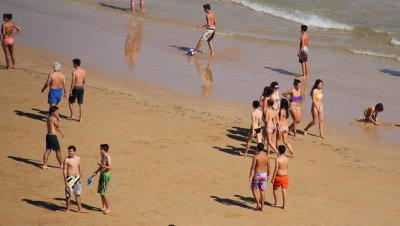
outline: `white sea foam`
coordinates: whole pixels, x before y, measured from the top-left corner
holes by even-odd
[[[364,50],[352,49],[350,49],[350,52],[355,53],[353,54],[366,55],[377,57],[387,58],[394,59],[398,61],[400,61],[400,56],[395,55],[391,54],[378,53]]]
[[[251,0],[232,0],[232,1],[240,4],[253,10],[266,13],[271,15],[291,21],[298,23],[305,24],[311,26],[329,29],[348,30],[352,30],[353,26],[336,22],[332,20],[313,14],[309,14],[305,12],[298,10],[289,11],[287,10],[271,7],[266,4],[262,4],[250,1]]]
[[[400,46],[400,41],[393,38],[392,38],[390,42],[391,46],[392,45]]]

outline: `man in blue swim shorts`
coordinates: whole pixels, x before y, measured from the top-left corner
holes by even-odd
[[[64,96],[66,99],[67,95],[65,87],[65,77],[61,72],[60,74],[61,64],[56,62],[53,65],[53,72],[49,74],[48,78],[41,91],[43,93],[46,88],[49,87],[50,89],[48,95],[48,103],[50,106],[58,106],[62,98],[62,94],[64,90]]]
[[[251,189],[254,197],[256,201],[257,205],[255,210],[258,211],[263,211],[265,199],[265,193],[266,185],[268,180],[268,176],[270,173],[270,163],[268,155],[263,151],[264,147],[265,146],[261,143],[260,142],[257,146],[258,153],[253,157],[252,165],[250,171],[249,179],[249,183],[251,183]],[[261,201],[259,198],[256,190],[260,190]]]

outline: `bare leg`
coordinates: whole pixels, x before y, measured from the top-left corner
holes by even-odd
[[[46,150],[43,156],[43,164],[42,169],[46,169],[48,168],[47,164],[48,160],[48,157],[51,151],[51,150],[46,149]]]
[[[106,195],[104,195],[104,199],[106,207],[106,211],[105,209],[104,214],[108,214],[110,211],[110,204],[109,197]]]
[[[211,55],[213,55],[214,57],[215,54],[212,42],[210,41],[208,41],[208,45],[209,45],[211,51]]]
[[[144,9],[144,0],[140,0],[140,8],[142,12]]]
[[[8,46],[8,47],[10,54],[11,59],[13,64],[13,69],[14,69],[18,68],[14,65],[16,64],[14,53],[14,45],[10,45],[12,46]]]
[[[260,204],[261,206],[260,202],[257,192],[257,190],[252,189],[253,196],[256,202],[257,206],[256,207],[256,211],[261,209]]]
[[[105,201],[104,196],[101,195],[102,206],[101,210],[102,212],[106,211],[106,205]]]
[[[279,146],[279,142],[283,139],[282,138],[283,133],[282,132],[278,132],[277,130],[276,141],[276,145],[274,146],[278,147]]]
[[[73,112],[73,103],[69,103],[70,115],[71,113],[70,119],[75,119]]]
[[[261,206],[260,211],[263,211],[265,203],[265,191],[260,190],[261,202]]]
[[[135,3],[131,1],[130,5],[131,7],[131,11],[134,12],[135,8]]]
[[[56,157],[59,163],[61,168],[63,168],[62,160],[61,151],[59,150],[57,151],[56,152]]]
[[[302,69],[302,77],[306,77],[306,67],[305,63],[301,63]]]
[[[270,133],[268,130],[267,135],[268,133],[267,138],[267,140],[268,144],[277,155],[278,156],[280,155],[278,151],[272,141],[273,134],[272,130]],[[269,152],[268,150],[268,154],[269,156]]]
[[[9,50],[7,46],[3,44],[4,45],[2,45],[5,56],[7,67],[7,69],[10,69],[10,55]]]
[[[248,151],[250,148],[252,141],[254,137],[254,132],[252,128],[251,129],[251,130],[248,136],[246,147],[245,152],[242,154],[245,156],[247,156]]]
[[[82,123],[83,117],[82,119],[83,113],[83,104],[79,104],[79,108],[80,112],[79,121],[80,122]]]
[[[81,205],[81,199],[80,195],[77,195],[75,196],[78,207],[78,211],[81,213],[86,213],[88,212],[84,210]]]
[[[66,210],[64,211],[69,212],[70,210],[70,200],[71,198],[70,197],[66,197]]]
[[[204,41],[200,39],[197,44],[195,50],[194,48],[195,55],[197,52],[200,48],[203,42]]]
[[[323,120],[324,122],[324,112],[322,109],[320,113],[319,111],[319,124],[320,136],[321,138],[325,138],[323,129],[324,125]]]
[[[311,115],[312,113],[312,120],[307,126],[304,130],[304,135],[308,135],[307,131],[313,126],[316,124],[317,120],[317,114],[318,114],[316,109],[315,108],[314,104],[312,104]]]
[[[278,198],[277,195],[277,189],[275,188],[273,188],[274,203],[274,204],[271,205],[271,207],[276,207],[277,205]]]
[[[283,139],[283,143],[287,146],[292,155],[294,155],[293,149],[292,149],[291,145],[288,140],[288,136],[287,138],[288,134],[287,133],[283,133],[282,135]]]
[[[287,192],[285,188],[282,188],[283,201],[283,205],[282,208],[285,209],[286,209],[287,194]]]
[[[304,63],[305,67],[305,76],[307,79],[308,75],[308,62],[306,62]]]

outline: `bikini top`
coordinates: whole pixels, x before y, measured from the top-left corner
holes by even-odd
[[[320,101],[323,97],[323,95],[321,92],[320,94],[316,94],[315,97],[316,99],[320,99]]]
[[[303,101],[302,96],[292,96],[291,99],[291,101],[302,101],[302,99]]]

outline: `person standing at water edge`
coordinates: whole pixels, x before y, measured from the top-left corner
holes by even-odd
[[[283,204],[282,208],[286,210],[287,192],[289,182],[288,171],[288,159],[284,154],[286,150],[286,146],[281,145],[278,147],[280,155],[275,161],[275,169],[272,177],[271,182],[273,185],[274,204],[270,206],[273,207],[277,207],[277,189],[282,186]]]
[[[64,92],[65,99],[67,96],[65,85],[65,77],[61,72],[60,74],[61,64],[57,62],[56,61],[53,65],[53,72],[49,74],[49,75],[41,91],[43,93],[46,88],[50,86],[50,89],[48,95],[48,103],[50,106],[58,106],[60,101],[61,101],[62,95],[63,90]]]
[[[130,0],[131,11],[134,12],[135,10],[135,0]],[[143,11],[144,9],[144,0],[140,0],[140,10]]]
[[[300,47],[297,55],[299,58],[299,62],[302,66],[303,77],[308,77],[308,54],[309,40],[310,40],[309,36],[306,32],[308,28],[306,25],[301,25],[301,32],[302,34],[300,40]]]
[[[86,80],[86,71],[79,67],[81,63],[80,59],[74,59],[73,61],[73,65],[75,69],[72,73],[72,77],[71,86],[69,97],[69,106],[71,114],[71,115],[70,119],[74,120],[75,118],[73,112],[73,105],[77,99],[79,107],[80,113],[79,118],[79,122],[82,122],[83,104],[84,89],[84,85]]]
[[[104,214],[108,214],[110,211],[110,203],[108,195],[107,196],[108,190],[107,192],[108,187],[111,177],[110,171],[112,167],[111,164],[111,158],[108,153],[109,148],[109,144],[101,144],[100,147],[100,151],[101,159],[99,163],[98,161],[99,168],[93,173],[92,177],[96,176],[99,171],[100,173],[100,177],[98,185],[98,192],[101,196],[102,204],[102,210]]]
[[[64,135],[60,129],[60,127],[58,119],[58,107],[56,106],[51,106],[49,111],[50,115],[47,119],[47,124],[46,145],[46,150],[43,156],[43,164],[42,169],[46,169],[48,168],[47,164],[48,160],[48,157],[51,151],[52,150],[56,152],[56,157],[61,167],[62,168],[63,168],[60,147],[56,134],[56,130],[57,131],[64,137]]]
[[[325,138],[323,129],[324,111],[322,103],[323,93],[322,94],[323,81],[319,79],[317,79],[311,91],[311,95],[313,103],[312,102],[311,111],[312,117],[313,119],[307,126],[304,130],[304,135],[308,135],[307,131],[314,125],[317,123],[317,119],[319,121],[319,125],[320,135],[321,138]]]
[[[16,69],[15,63],[16,63],[15,59],[14,50],[14,36],[15,36],[21,32],[23,30],[18,25],[13,22],[11,22],[12,18],[12,14],[3,14],[3,21],[6,22],[2,24],[1,31],[1,40],[3,49],[5,56],[7,67],[7,69],[10,69],[10,61],[12,61],[13,66],[12,68]],[[16,30],[15,34],[14,30]]]
[[[263,151],[264,146],[261,142],[257,146],[258,153],[253,157],[252,164],[250,171],[249,178],[249,183],[251,183],[251,188],[253,196],[256,201],[257,205],[256,207],[256,211],[263,211],[265,199],[265,190],[267,185],[268,177],[270,173],[270,163],[268,155]],[[261,201],[259,198],[256,190],[260,190]]]
[[[201,38],[198,42],[196,47],[194,50],[196,55],[197,52],[200,48],[202,44],[202,41],[207,41],[210,49],[211,51],[211,55],[215,55],[214,47],[213,46],[212,42],[211,42],[214,37],[215,33],[216,20],[215,15],[211,10],[211,6],[208,4],[204,4],[206,5],[203,5],[204,12],[206,12],[207,13],[206,18],[207,24],[197,26],[200,28],[206,27],[206,30]]]
[[[76,146],[68,146],[68,157],[64,160],[63,169],[63,174],[65,186],[66,202],[66,212],[70,212],[70,202],[73,191],[75,196],[78,207],[78,211],[81,213],[85,213],[81,205],[81,194],[82,190],[81,183],[81,175],[82,177],[81,168],[81,164],[80,157],[75,155],[76,150]]]

